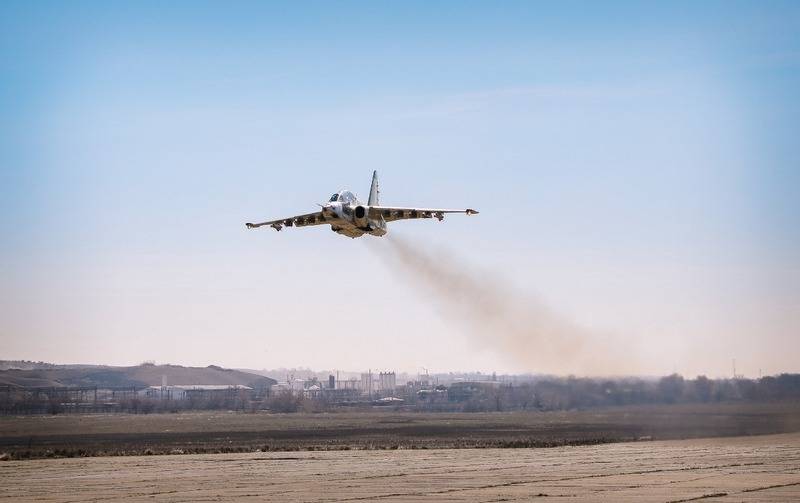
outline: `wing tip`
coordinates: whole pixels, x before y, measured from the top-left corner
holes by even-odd
[[[468,216],[469,215],[479,214],[479,211],[469,208],[465,210],[465,212]]]

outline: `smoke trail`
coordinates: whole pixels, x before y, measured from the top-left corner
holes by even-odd
[[[466,333],[474,344],[481,348],[498,352],[523,370],[537,372],[595,374],[618,374],[631,370],[631,359],[610,347],[608,337],[585,329],[556,313],[535,297],[515,291],[511,285],[503,284],[497,276],[475,271],[461,263],[450,252],[426,250],[394,235],[388,239],[388,253],[381,254],[396,268],[404,271],[403,278],[431,293],[442,316],[466,326]]]

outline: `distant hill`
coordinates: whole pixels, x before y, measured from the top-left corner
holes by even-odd
[[[153,386],[162,385],[162,379],[165,375],[168,385],[193,385],[197,384],[222,385],[243,385],[258,388],[275,384],[275,380],[267,377],[237,370],[227,369],[212,365],[207,367],[187,367],[176,365],[157,365],[150,363],[129,367],[95,366],[41,366],[45,368],[0,370],[0,385],[8,385],[16,387],[38,387],[95,386],[100,387]]]
[[[83,368],[96,367],[96,365],[82,364],[56,364],[40,361],[18,360],[0,360],[0,371],[5,370],[10,370],[14,369],[21,370],[56,369],[75,368]]]

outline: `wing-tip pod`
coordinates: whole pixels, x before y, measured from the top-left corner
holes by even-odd
[[[252,223],[246,223],[246,228],[251,229],[257,227]]]
[[[472,215],[477,214],[480,212],[474,209],[466,209],[465,212],[468,215]]]

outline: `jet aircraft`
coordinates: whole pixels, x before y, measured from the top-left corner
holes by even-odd
[[[379,202],[380,193],[378,185],[377,171],[374,171],[367,204],[362,204],[352,192],[345,190],[333,194],[326,204],[320,204],[321,211],[258,223],[246,223],[247,228],[255,228],[268,225],[278,231],[285,227],[301,227],[328,224],[335,233],[354,238],[367,234],[375,236],[383,236],[387,233],[386,223],[398,220],[425,218],[436,218],[441,221],[446,213],[464,213],[470,216],[479,212],[473,209],[448,209],[381,206]]]

